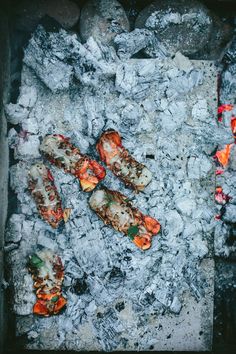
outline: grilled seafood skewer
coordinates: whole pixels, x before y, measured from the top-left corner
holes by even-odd
[[[79,149],[70,143],[69,139],[59,134],[49,135],[45,137],[40,147],[40,149],[51,163],[60,168],[63,168],[65,172],[69,172],[79,179],[81,186],[82,190],[86,192],[92,191],[96,186],[105,176],[105,169],[97,162],[86,155],[82,155]]]
[[[29,180],[28,185],[32,195],[35,200],[39,213],[43,219],[49,223],[53,228],[57,228],[62,220],[64,219],[64,213],[62,209],[62,205],[60,197],[56,188],[54,184],[54,180],[51,174],[49,169],[42,163],[37,163],[31,167],[29,174]]]
[[[105,162],[109,169],[127,185],[131,187],[137,191],[141,191],[150,183],[152,176],[150,171],[147,167],[140,163],[135,160],[123,146],[121,140],[119,133],[113,130],[108,130],[101,135],[96,146],[98,152],[102,161]]]
[[[132,206],[131,202],[122,194],[117,191],[113,191],[106,188],[94,191],[89,200],[89,205],[99,216],[103,220],[105,224],[111,225],[114,229],[123,233],[131,238],[135,245],[143,250],[150,248],[152,237],[160,231],[160,225],[158,221],[151,217],[143,214],[136,208]]]
[[[36,294],[37,300],[33,307],[33,313],[38,315],[47,316],[54,315],[60,312],[60,311],[66,304],[66,299],[62,296],[62,292],[61,287],[63,282],[64,276],[64,268],[61,261],[60,257],[51,253],[49,250],[43,250],[45,251],[38,252],[29,257],[28,266],[29,271],[32,275],[32,279],[34,280],[34,287],[36,290]]]

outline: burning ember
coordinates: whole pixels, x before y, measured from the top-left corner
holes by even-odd
[[[213,157],[222,167],[226,168],[229,162],[230,156],[230,151],[234,144],[232,142],[231,144],[227,144],[224,149],[217,151],[215,155]],[[231,197],[223,192],[223,188],[221,186],[217,186],[215,192],[215,201],[219,204],[224,205],[230,201]],[[230,111],[232,111],[234,107],[232,104],[225,104],[218,107],[218,121],[222,121],[223,117],[222,116],[223,112]],[[236,129],[236,117],[232,116],[231,118],[231,122],[230,123],[232,132],[235,139]],[[224,169],[218,168],[216,170],[216,176],[222,175],[224,173]],[[221,216],[221,213],[215,216],[215,220],[221,220],[222,214]]]
[[[231,127],[234,138],[235,140],[236,138],[236,117],[232,116],[231,119]]]
[[[216,187],[215,196],[215,198],[216,202],[222,205],[226,204],[231,198],[230,196],[224,193],[222,187]]]
[[[224,170],[220,169],[216,169],[216,175],[220,175],[224,173]]]
[[[216,154],[212,157],[215,159],[225,168],[228,164],[230,156],[230,151],[233,145],[234,144],[227,144],[223,150],[220,150],[216,152]]]
[[[223,112],[230,111],[233,109],[233,105],[231,104],[224,104],[218,107],[218,121],[221,122],[222,122],[223,117],[222,116]]]
[[[221,114],[226,111],[231,111],[233,109],[233,105],[231,104],[224,104],[218,107],[218,114]]]

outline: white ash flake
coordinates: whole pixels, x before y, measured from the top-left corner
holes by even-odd
[[[184,291],[189,291],[199,301],[204,295],[205,280],[201,277],[200,261],[204,257],[211,257],[212,235],[216,222],[212,222],[214,214],[214,168],[209,155],[218,145],[215,119],[216,109],[215,74],[208,64],[192,62],[186,71],[179,69],[173,60],[149,60],[112,61],[112,70],[103,75],[109,66],[113,54],[112,49],[107,62],[100,47],[96,45],[96,57],[77,41],[75,36],[64,31],[47,34],[40,26],[26,47],[22,76],[21,94],[31,92],[36,99],[27,98],[28,102],[34,102],[33,106],[27,103],[27,115],[20,117],[21,127],[29,133],[28,139],[16,140],[14,146],[15,155],[20,161],[10,168],[11,187],[17,194],[17,209],[10,219],[7,232],[7,242],[16,244],[17,249],[8,252],[9,263],[12,270],[12,284],[14,288],[14,309],[17,315],[28,315],[32,325],[27,324],[26,316],[17,316],[17,324],[21,334],[28,334],[28,349],[116,350],[121,349],[135,350],[136,339],[143,335],[139,350],[147,350],[156,334],[155,324],[151,319],[153,313],[161,313],[165,310],[178,314],[181,310]],[[72,208],[70,217],[63,229],[54,230],[39,217],[35,204],[27,189],[27,174],[31,164],[42,159],[37,151],[38,144],[46,134],[64,134],[85,153],[98,160],[95,144],[102,131],[108,128],[113,128],[119,131],[123,138],[123,144],[137,160],[143,163],[151,170],[153,177],[151,183],[138,195],[126,188],[109,170],[103,184],[107,187],[118,190],[127,195],[142,212],[159,219],[163,231],[154,237],[151,249],[145,252],[140,251],[130,240],[104,224],[88,206],[89,194],[81,192],[77,179],[50,165],[64,207]],[[61,257],[64,264],[66,276],[62,292],[69,302],[64,312],[57,317],[45,318],[31,317],[34,300],[33,286],[26,268],[27,257],[42,246],[51,249]],[[67,66],[65,72],[71,73],[71,65],[63,61],[66,53],[67,57],[73,56],[79,67],[80,54],[84,53],[83,68],[90,67],[96,62],[97,68],[86,81],[84,72],[79,75],[83,83],[74,81],[61,82],[62,76],[52,79],[52,75],[46,75],[45,67],[51,73],[58,72],[57,60]],[[19,122],[17,110],[11,110],[10,122]],[[42,50],[47,60],[40,63],[37,57]],[[49,59],[53,60],[56,55],[57,61],[48,65]],[[53,48],[47,49],[47,41],[53,44]],[[44,47],[39,39],[41,35],[44,41]],[[74,44],[65,48],[65,42]],[[97,63],[102,57],[103,65]]]

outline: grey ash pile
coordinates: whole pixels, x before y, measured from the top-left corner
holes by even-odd
[[[14,311],[17,316],[17,336],[27,335],[26,347],[32,349],[98,350],[146,350],[152,347],[157,350],[156,331],[160,327],[159,316],[181,314],[186,296],[193,299],[193,303],[204,302],[208,287],[206,274],[202,271],[202,263],[213,258],[213,238],[217,222],[214,218],[217,211],[214,199],[215,177],[215,167],[212,157],[220,144],[227,145],[232,137],[230,130],[218,125],[216,117],[217,105],[215,68],[213,63],[191,61],[179,52],[180,48],[170,48],[154,27],[161,21],[154,10],[147,23],[152,25],[130,32],[126,20],[110,23],[108,30],[115,34],[106,41],[90,37],[83,44],[77,34],[61,28],[52,31],[41,25],[36,28],[24,52],[20,92],[17,102],[7,105],[6,110],[9,122],[18,126],[9,130],[9,144],[17,161],[10,169],[10,186],[17,196],[17,208],[9,220],[6,235],[8,260],[11,270],[11,283],[14,289]],[[28,190],[28,172],[32,163],[43,160],[38,148],[45,134],[62,134],[71,138],[74,145],[98,161],[95,144],[102,132],[110,127],[116,130],[123,136],[123,144],[137,160],[145,164],[153,174],[152,181],[145,190],[137,195],[127,188],[108,170],[104,185],[111,189],[122,191],[143,212],[159,220],[163,231],[154,238],[151,249],[143,253],[126,237],[106,226],[89,207],[88,200],[90,195],[82,192],[76,179],[49,164],[64,207],[72,209],[70,217],[64,228],[54,230],[39,217],[35,204]],[[68,303],[64,312],[57,316],[43,318],[32,316],[32,307],[35,301],[32,280],[26,266],[28,256],[40,248],[47,248],[60,256],[65,267],[65,279],[63,285],[63,294]],[[173,14],[165,12],[163,26],[191,21],[191,15],[178,14],[178,8]],[[204,16],[200,16],[202,26],[211,26],[212,20],[209,14],[204,12]],[[150,54],[148,59],[129,59],[144,49]],[[234,208],[234,199],[229,208]]]

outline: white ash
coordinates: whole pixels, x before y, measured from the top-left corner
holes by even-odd
[[[214,244],[215,254],[218,256],[225,257],[229,257],[231,253],[235,252],[236,248],[235,246],[229,246],[228,241],[229,235],[231,231],[230,225],[225,223],[222,221],[218,221],[218,222],[215,229],[214,238]]]
[[[61,86],[60,81],[45,74],[51,70],[47,65],[48,58],[63,58],[75,53],[87,53],[84,46],[79,43],[74,35],[61,31],[57,33],[47,33],[39,27],[25,52],[25,58],[42,58],[41,53],[47,58],[45,62],[35,61],[34,71],[25,64],[22,71],[22,91],[26,86],[36,89],[37,99],[20,125],[29,133],[27,142],[28,153],[12,144],[20,161],[10,168],[11,187],[17,193],[17,212],[10,218],[7,231],[9,243],[18,248],[9,249],[8,256],[12,276],[11,283],[14,287],[14,311],[18,314],[17,319],[19,332],[28,334],[27,348],[36,349],[107,350],[134,349],[138,338],[143,335],[139,350],[147,350],[157,334],[152,319],[153,313],[160,314],[164,312],[180,313],[183,303],[183,292],[190,292],[198,302],[204,298],[205,281],[201,274],[201,259],[212,256],[212,236],[216,223],[213,219],[215,214],[214,193],[214,166],[209,155],[219,144],[220,129],[216,123],[216,114],[214,69],[201,63],[192,62],[184,71],[179,61],[169,59],[162,61],[149,59],[120,62],[116,57],[112,64],[113,76],[106,75],[100,80],[100,70],[95,71],[93,79],[98,87],[71,80]],[[144,163],[152,171],[153,179],[144,192],[137,195],[127,188],[108,170],[104,183],[107,187],[121,191],[143,212],[158,219],[162,226],[162,233],[153,238],[153,244],[150,250],[142,252],[127,238],[105,225],[88,206],[89,194],[82,192],[76,179],[53,166],[49,165],[62,200],[63,207],[73,208],[69,220],[62,229],[54,230],[39,217],[36,206],[27,189],[27,175],[31,162],[41,159],[35,152],[35,139],[38,143],[46,134],[60,133],[71,138],[72,143],[98,160],[98,155],[95,151],[95,144],[102,131],[109,128],[116,128],[123,137],[123,144],[137,160]],[[32,282],[26,268],[27,257],[39,247],[48,247],[60,255],[65,266],[64,296],[69,300],[66,310],[58,316],[50,318],[31,317],[32,305],[35,299]],[[96,50],[96,58],[88,57],[88,64],[97,61],[100,54]],[[41,33],[45,42],[32,46]],[[68,49],[67,43],[75,43],[75,51]],[[112,48],[108,57],[110,61],[114,53]],[[53,71],[61,67],[54,63]],[[196,106],[201,110],[201,117],[197,113]],[[90,44],[95,48],[95,42],[90,40]],[[53,92],[63,86],[64,90]],[[47,50],[48,43],[54,44]],[[29,317],[30,326],[25,316]]]
[[[22,232],[23,222],[25,219],[25,215],[17,214],[12,214],[8,224],[8,230],[6,230],[5,239],[6,243],[9,243],[14,242],[12,243],[17,243],[21,240],[22,236]]]
[[[93,54],[93,50],[94,46],[91,46],[91,41],[87,46],[83,46],[80,42],[78,36],[75,34],[69,34],[64,30],[60,29],[58,33],[52,33],[46,32],[42,26],[40,25],[29,42],[29,44],[26,49],[23,61],[27,65],[32,68],[45,84],[49,88],[53,91],[63,90],[68,89],[74,76],[85,84],[97,85],[97,81],[101,76],[106,75],[110,76],[115,74],[113,66],[113,63],[109,64],[102,57],[102,51],[100,48],[99,60]],[[96,49],[98,50],[100,46],[96,45]],[[61,49],[58,51],[58,46]]]
[[[232,171],[234,171],[235,174],[236,168],[236,145],[231,148],[231,153],[229,161],[229,164]]]
[[[228,206],[227,204],[226,211],[223,216],[223,220],[227,223],[227,222],[236,224],[236,205],[230,204]]]
[[[30,110],[34,105],[37,99],[37,92],[35,87],[31,87],[23,86],[25,87],[21,87],[21,90],[20,95],[16,104],[9,103],[11,104],[6,105],[5,109],[9,123],[16,124],[20,123],[28,117]]]

